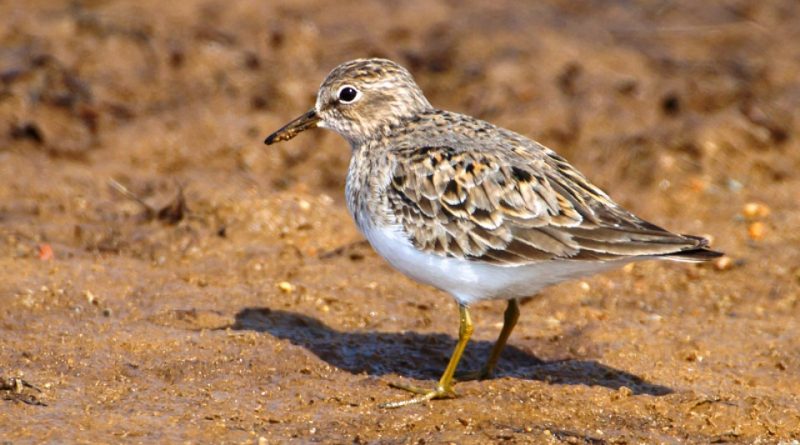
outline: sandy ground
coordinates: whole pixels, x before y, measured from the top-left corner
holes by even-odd
[[[800,89],[800,3],[795,1],[645,2],[618,1],[466,2],[180,1],[13,1],[0,2],[0,441],[4,443],[578,443],[796,443],[800,438],[800,210],[800,142],[797,136]],[[268,133],[310,107],[321,79],[337,63],[361,56],[389,56],[410,68],[435,106],[472,114],[533,137],[558,150],[621,203],[646,218],[677,231],[709,235],[730,262],[705,265],[647,263],[548,289],[523,303],[521,319],[493,380],[457,384],[458,398],[395,410],[378,409],[378,403],[408,397],[387,385],[390,381],[433,385],[446,363],[457,333],[457,310],[450,297],[398,275],[364,243],[343,206],[343,186],[349,153],[343,139],[320,130],[268,149],[261,142]],[[501,326],[502,302],[475,305],[476,332],[462,368],[479,367]],[[144,204],[122,194],[118,183]]]

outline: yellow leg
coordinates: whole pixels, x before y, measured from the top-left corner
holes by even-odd
[[[456,377],[461,381],[472,380],[482,380],[491,377],[500,355],[506,344],[508,339],[518,320],[520,313],[517,299],[510,299],[504,314],[504,323],[498,338],[495,343],[490,353],[489,358],[483,368],[477,371],[468,372]]]
[[[448,364],[435,389],[426,391],[414,387],[395,384],[390,384],[390,386],[419,394],[419,396],[408,400],[381,404],[380,407],[385,408],[395,408],[425,402],[433,399],[453,397],[455,396],[452,386],[453,376],[473,331],[473,326],[467,306],[459,305],[460,319],[459,338]]]

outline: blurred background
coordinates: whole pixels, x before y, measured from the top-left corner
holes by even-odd
[[[91,440],[132,433],[143,440],[212,438],[216,441],[286,437],[326,440],[398,438],[461,441],[467,432],[488,431],[489,439],[544,434],[550,441],[654,440],[662,435],[698,441],[797,438],[800,385],[797,337],[800,293],[800,143],[797,136],[800,83],[800,2],[794,1],[384,1],[11,1],[0,2],[0,307],[0,377],[23,379],[41,391],[6,384],[0,430],[8,438],[46,437],[49,418]],[[455,307],[447,296],[401,277],[364,246],[343,205],[343,190],[350,149],[338,135],[321,130],[305,133],[288,143],[265,147],[263,137],[312,106],[318,86],[330,69],[349,59],[374,56],[390,58],[409,68],[434,106],[473,115],[532,137],[558,151],[619,202],[641,216],[672,230],[709,236],[729,256],[708,266],[649,264],[558,287],[527,303],[512,342],[517,348],[498,381],[464,384],[465,398],[392,413],[376,410],[374,402],[397,396],[380,377],[435,379],[451,348],[456,325]],[[488,303],[477,306],[476,346],[466,364],[479,364],[497,330],[502,305]],[[537,408],[504,398],[515,391],[528,391],[520,400],[537,400]],[[608,398],[626,387],[635,397],[619,404]],[[447,414],[456,408],[467,410],[455,425]],[[598,406],[616,414],[605,419],[592,409]],[[472,411],[487,402],[501,410]],[[154,435],[171,424],[171,436]],[[323,426],[308,429],[309,417]],[[427,419],[410,418],[431,409]]]

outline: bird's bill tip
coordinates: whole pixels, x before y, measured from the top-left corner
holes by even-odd
[[[315,109],[312,109],[287,124],[267,137],[264,142],[268,145],[279,142],[290,140],[298,134],[305,130],[317,127],[320,120],[320,118]]]

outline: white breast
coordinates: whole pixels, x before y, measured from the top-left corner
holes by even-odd
[[[396,227],[376,227],[367,223],[362,229],[366,237],[375,250],[394,267],[413,279],[448,292],[461,304],[469,304],[476,301],[491,299],[506,299],[531,296],[544,287],[568,280],[624,265],[625,261],[604,262],[557,260],[540,262],[517,266],[505,266],[445,257],[434,254],[422,252],[414,248],[410,241]]]

